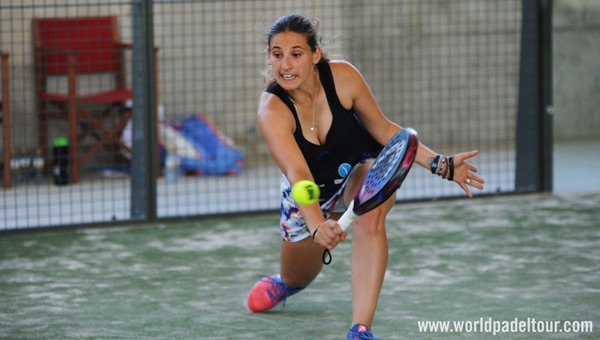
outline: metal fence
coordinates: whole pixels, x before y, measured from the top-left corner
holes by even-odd
[[[551,171],[544,167],[548,157],[547,136],[551,98],[544,84],[548,82],[548,44],[544,21],[548,17],[550,1],[507,0],[405,1],[249,1],[111,1],[105,0],[68,2],[7,0],[1,6],[0,50],[3,54],[3,186],[0,190],[0,231],[138,221],[275,210],[279,207],[279,172],[262,141],[255,120],[258,99],[265,86],[261,76],[266,56],[265,35],[270,23],[281,15],[296,12],[318,21],[324,49],[330,56],[350,61],[363,73],[384,113],[395,122],[418,129],[421,141],[441,153],[449,154],[478,148],[482,153],[475,161],[486,181],[486,189],[477,195],[547,190]],[[460,196],[460,188],[415,167],[398,194],[398,201]]]

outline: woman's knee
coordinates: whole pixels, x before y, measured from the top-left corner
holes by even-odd
[[[353,233],[356,232],[368,234],[373,235],[385,235],[385,221],[389,212],[395,201],[394,197],[387,201],[377,208],[359,217],[354,223],[355,229],[353,229]]]
[[[356,234],[375,236],[378,235],[385,235],[385,214],[378,210],[374,210],[362,216],[356,220],[353,225],[353,233]]]

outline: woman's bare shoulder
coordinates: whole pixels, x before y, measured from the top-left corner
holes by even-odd
[[[289,111],[289,109],[285,103],[277,96],[268,92],[264,92],[260,98],[258,109],[258,117],[259,124],[266,124],[271,126],[275,125],[282,126],[289,126],[294,123],[293,116]]]
[[[354,99],[363,91],[366,85],[364,79],[356,67],[347,61],[341,60],[335,60],[330,62],[331,69],[335,84],[338,97],[344,108],[348,109],[352,107]]]
[[[358,71],[356,67],[349,62],[344,60],[332,60],[330,61],[329,62],[330,66],[334,75],[338,73],[342,74],[353,75],[357,73],[358,73]]]

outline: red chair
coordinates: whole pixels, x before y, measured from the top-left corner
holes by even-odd
[[[104,17],[34,18],[32,24],[35,60],[36,98],[39,126],[39,144],[42,150],[47,150],[47,125],[50,118],[64,119],[68,120],[71,173],[71,182],[78,182],[80,167],[91,159],[89,158],[103,147],[120,147],[129,150],[120,140],[121,133],[131,115],[132,90],[126,86],[125,63],[124,50],[131,48],[132,44],[120,42],[117,16],[102,16]],[[77,81],[84,75],[89,76],[111,74],[112,84],[111,88],[99,88],[94,91],[88,90],[83,94]],[[50,77],[66,77],[68,90],[61,92],[48,86]],[[93,144],[85,150],[79,150],[85,137],[92,136]],[[155,72],[158,68],[157,51],[155,48]],[[101,81],[96,82],[90,81],[85,84],[101,84]],[[113,119],[108,127],[105,121]],[[158,104],[158,87],[156,91]]]
[[[1,120],[3,127],[3,179],[5,188],[11,188],[11,167],[10,167],[12,147],[11,140],[11,130],[10,107],[10,88],[9,67],[8,60],[9,62],[9,57],[8,53],[0,52],[1,63],[0,61],[2,92],[2,97],[0,101],[0,108],[2,113]]]

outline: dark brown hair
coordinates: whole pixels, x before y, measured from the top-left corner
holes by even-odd
[[[297,14],[289,14],[279,18],[273,23],[268,32],[266,42],[269,49],[271,40],[275,35],[286,32],[292,32],[305,35],[307,40],[307,43],[313,53],[321,43],[321,39],[318,35],[318,27],[319,23],[318,19],[315,19],[316,23],[315,24],[305,17]],[[271,74],[269,65],[266,65],[266,68],[264,72],[265,80],[268,86],[272,85],[275,81]],[[329,59],[323,51],[321,51],[321,61],[329,61]]]
[[[307,43],[311,49],[312,52],[315,52],[318,46],[317,27],[309,20],[303,16],[296,14],[289,14],[281,17],[274,22],[269,31],[267,38],[267,44],[270,48],[270,44],[272,37],[280,33],[287,32],[293,32],[306,35]]]

